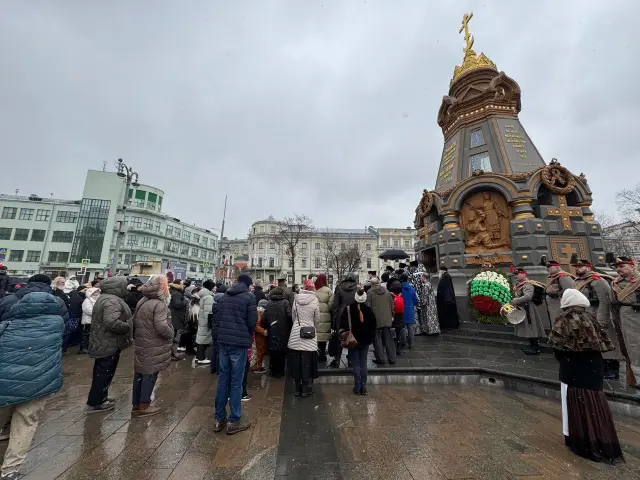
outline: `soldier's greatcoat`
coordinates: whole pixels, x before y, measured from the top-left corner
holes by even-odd
[[[620,320],[620,327],[623,339],[631,364],[632,369],[636,377],[637,382],[640,382],[640,272],[636,270],[632,274],[625,277],[620,276],[615,279],[612,284],[612,288],[614,300],[619,304]]]
[[[560,302],[563,292],[567,289],[573,288],[573,276],[567,272],[561,271],[556,274],[549,276],[546,285],[546,299],[545,297],[550,318],[550,324],[544,326],[550,330],[555,323],[555,319],[562,313]]]
[[[596,316],[598,322],[608,335],[615,347],[615,350],[603,353],[603,358],[620,360],[624,357],[622,357],[617,333],[612,320],[611,302],[612,290],[608,281],[613,279],[591,271],[584,275],[576,277],[574,283],[574,288],[578,290],[588,298],[590,303],[589,312]]]
[[[515,285],[514,290],[514,297],[511,302],[512,305],[517,306],[527,312],[525,320],[516,326],[516,336],[524,338],[541,338],[546,337],[543,322],[538,310],[532,300],[534,295],[534,285],[528,280]]]

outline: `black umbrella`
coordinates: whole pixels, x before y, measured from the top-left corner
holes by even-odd
[[[385,260],[400,260],[405,259],[409,257],[403,250],[397,249],[388,249],[379,255],[379,258]]]

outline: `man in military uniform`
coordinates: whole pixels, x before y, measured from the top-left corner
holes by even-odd
[[[613,265],[619,276],[612,282],[613,299],[614,305],[619,311],[620,328],[628,362],[635,379],[628,378],[628,383],[636,388],[640,388],[640,272],[636,268],[635,261],[629,257],[619,256]]]
[[[514,287],[514,297],[510,303],[525,311],[526,315],[525,320],[516,325],[516,336],[523,338],[527,338],[530,344],[528,348],[522,348],[523,352],[529,355],[536,355],[540,354],[540,350],[539,339],[546,337],[543,323],[537,308],[533,301],[535,290],[535,282],[528,279],[526,270],[522,269],[512,269],[512,272],[516,279],[516,283]],[[544,285],[538,284],[543,289]]]
[[[546,287],[546,300],[547,308],[550,319],[550,323],[547,328],[552,327],[556,319],[561,313],[560,301],[564,290],[573,288],[573,277],[570,273],[563,271],[559,262],[550,259],[546,265],[548,273],[548,277]]]
[[[590,305],[589,311],[595,316],[604,331],[605,330],[615,347],[614,351],[603,353],[604,364],[605,368],[604,376],[608,379],[619,379],[619,360],[622,358],[616,332],[611,317],[611,290],[610,283],[614,279],[606,275],[594,272],[593,267],[590,261],[585,259],[580,259],[571,264],[576,268],[576,277],[574,281],[574,288],[582,293],[589,299]]]

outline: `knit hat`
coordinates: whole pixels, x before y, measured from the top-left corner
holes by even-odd
[[[355,295],[354,298],[357,303],[363,303],[366,301],[367,297],[367,295],[365,291],[363,290],[358,290]]]
[[[566,289],[563,293],[561,300],[561,308],[565,309],[573,307],[584,307],[586,308],[590,306],[590,303],[588,299],[584,294],[579,291],[575,289]]]
[[[29,278],[28,283],[32,283],[37,282],[42,283],[51,284],[51,280],[50,277],[44,274],[36,274]]]
[[[251,277],[247,274],[241,274],[238,278],[238,282],[246,284],[247,286],[248,287],[253,284],[253,281]]]
[[[317,290],[316,289],[314,282],[311,280],[305,280],[304,283],[304,290],[313,291]]]
[[[377,285],[380,283],[380,279],[376,276],[374,276],[369,280],[372,286]]]
[[[259,301],[257,306],[260,308],[266,308],[267,304],[268,306],[268,301],[265,299],[263,299]]]
[[[254,282],[254,286],[257,287],[263,287],[263,284],[262,280],[258,279]]]

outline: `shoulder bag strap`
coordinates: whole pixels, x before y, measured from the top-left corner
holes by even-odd
[[[351,317],[350,309],[350,305],[347,305],[347,309],[348,321],[349,330],[351,330],[352,326]]]

